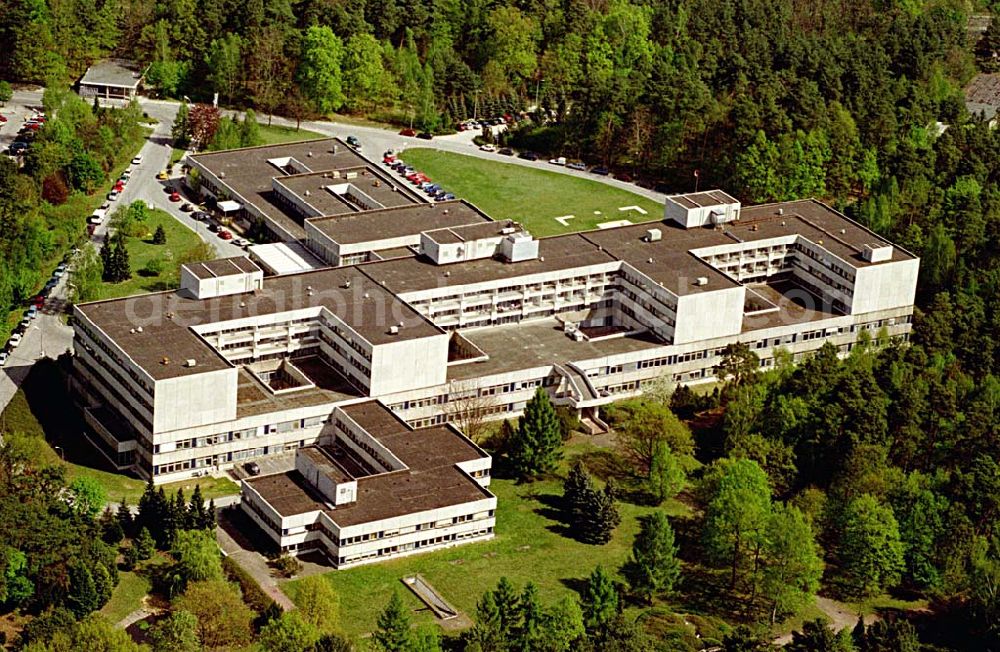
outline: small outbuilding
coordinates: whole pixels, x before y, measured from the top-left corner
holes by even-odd
[[[97,97],[103,99],[129,101],[135,98],[141,86],[144,75],[144,70],[132,61],[120,59],[109,59],[98,62],[90,66],[78,84],[78,92],[82,98],[90,98]]]

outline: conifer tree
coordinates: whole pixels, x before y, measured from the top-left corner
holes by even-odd
[[[110,236],[110,232],[106,231],[104,237],[102,246],[100,250],[100,258],[102,265],[102,280],[106,282],[111,282],[113,277],[113,251]]]
[[[538,388],[533,398],[527,402],[523,415],[519,421],[510,452],[511,461],[516,474],[523,480],[533,477],[551,470],[560,458],[561,435],[560,422],[548,396],[544,389]]]
[[[545,613],[539,597],[537,586],[529,581],[525,586],[520,596],[517,609],[518,621],[515,631],[515,649],[528,651],[542,649],[542,645],[545,635],[544,629]]]
[[[499,632],[502,641],[510,641],[518,624],[520,599],[513,585],[506,576],[502,576],[493,594],[494,601],[499,613]]]
[[[79,562],[70,567],[69,572],[70,587],[67,597],[67,603],[70,609],[79,620],[99,607],[99,597],[92,573],[86,566]]]
[[[117,510],[116,517],[123,532],[126,537],[130,537],[134,535],[134,525],[135,521],[133,515],[125,497],[122,497]]]
[[[176,530],[191,529],[198,526],[192,524],[186,500],[182,488],[178,488],[173,501],[171,508]]]
[[[114,587],[114,583],[108,570],[104,564],[98,562],[93,569],[92,575],[98,600],[98,608],[102,607],[110,600]]]
[[[372,637],[378,649],[384,652],[408,652],[411,640],[409,619],[402,601],[398,593],[394,591],[388,604],[379,616],[377,622],[377,628]]]
[[[152,240],[153,244],[160,245],[166,244],[167,240],[166,234],[164,229],[162,225],[158,225],[154,233]]]
[[[654,595],[670,592],[680,574],[680,563],[676,556],[677,548],[675,544],[673,531],[663,513],[656,511],[643,520],[633,545],[631,559],[622,567],[622,573],[626,578],[633,593],[650,602]]]
[[[618,589],[610,575],[606,572],[602,566],[598,565],[591,574],[588,580],[582,596],[582,607],[585,625],[588,630],[593,632],[603,630],[612,621],[619,611],[619,602]]]
[[[585,493],[585,503],[579,524],[579,531],[581,540],[589,544],[602,545],[608,543],[611,539],[615,530],[620,523],[620,516],[614,494],[613,486],[609,483],[603,490],[592,490]]]
[[[150,559],[155,551],[155,542],[150,532],[146,527],[142,527],[139,532],[133,544],[137,552],[137,559],[144,560]]]
[[[583,466],[582,462],[576,461],[563,484],[563,503],[568,521],[574,525],[578,524],[586,507],[588,493],[593,491],[593,485],[589,476]]]
[[[190,527],[200,529],[207,529],[208,520],[206,506],[200,490],[200,485],[197,484],[192,494],[188,511],[189,515]]]
[[[502,650],[506,642],[501,636],[501,624],[500,611],[497,605],[492,591],[486,591],[477,603],[476,620],[475,624],[466,637],[468,644],[483,652],[492,652]]]
[[[216,508],[213,497],[210,501],[206,513],[203,529],[214,529],[216,526]]]

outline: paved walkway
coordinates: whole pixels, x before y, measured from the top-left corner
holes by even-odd
[[[228,520],[229,515],[224,511],[219,513],[219,525],[216,529],[217,540],[224,553],[235,561],[255,579],[261,587],[283,610],[287,611],[297,608],[288,596],[283,593],[264,555],[260,553],[246,537],[240,526]]]

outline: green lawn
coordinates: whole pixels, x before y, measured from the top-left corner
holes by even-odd
[[[299,129],[297,130],[293,127],[289,127],[274,125],[269,126],[265,123],[260,123],[260,134],[263,140],[262,144],[269,145],[319,138],[324,138],[323,134],[305,129]]]
[[[519,588],[530,580],[538,585],[543,601],[550,603],[575,591],[598,564],[615,571],[626,560],[638,526],[637,517],[652,510],[621,502],[622,522],[610,543],[603,546],[586,545],[566,536],[564,524],[559,520],[558,501],[562,494],[561,480],[549,480],[520,485],[508,480],[494,479],[490,489],[498,496],[496,535],[494,540],[326,574],[341,601],[342,625],[349,634],[358,635],[371,631],[391,592],[398,589],[409,609],[418,611],[413,618],[418,623],[431,622],[432,618],[424,605],[399,582],[403,576],[420,573],[455,607],[474,617],[476,603],[484,591],[494,587],[501,576],[506,576]],[[672,501],[664,507],[670,515],[685,513],[686,507]],[[575,446],[566,453],[568,458],[592,450],[590,446]],[[294,601],[295,581],[284,586]]]
[[[496,219],[510,218],[519,221],[537,237],[593,229],[602,223],[628,220],[634,223],[662,220],[664,206],[643,196],[596,181],[551,171],[424,148],[415,148],[404,151],[401,159],[427,175],[460,198],[468,200]],[[565,227],[554,218],[570,216]],[[629,206],[641,207],[645,214],[635,210],[619,210]]]
[[[146,483],[137,478],[110,470],[106,461],[81,434],[83,425],[67,394],[65,381],[57,361],[43,360],[35,365],[0,417],[2,431],[26,450],[30,459],[46,464],[65,463],[68,480],[80,477],[91,477],[103,485],[109,502],[118,502],[123,498],[136,505]],[[198,483],[206,500],[238,493],[239,487],[227,478],[202,477],[197,479],[163,485],[167,493],[174,493],[181,487],[188,497]]]
[[[196,233],[167,213],[159,209],[154,209],[144,221],[149,233],[145,238],[129,237],[126,244],[132,269],[132,279],[116,284],[105,283],[100,286],[98,299],[109,299],[175,288],[179,282],[177,261],[187,252],[203,242]],[[152,236],[158,226],[163,226],[167,236],[166,245],[152,244]],[[144,271],[145,266],[152,260],[160,260],[163,268],[162,273],[152,274]]]
[[[151,589],[151,581],[142,575],[129,571],[119,571],[119,584],[115,589],[109,602],[99,612],[113,623],[117,623],[142,606],[142,598],[146,596]]]

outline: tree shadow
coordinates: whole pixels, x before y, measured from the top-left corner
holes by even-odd
[[[540,505],[534,509],[535,513],[551,522],[546,527],[549,531],[569,539],[578,540],[573,534],[572,525],[565,510],[561,496],[550,494],[538,494],[531,497]]]
[[[576,577],[572,578],[560,578],[559,581],[562,585],[578,594],[582,598],[586,590],[588,583],[588,578],[583,578]],[[615,569],[608,569],[612,571]]]

